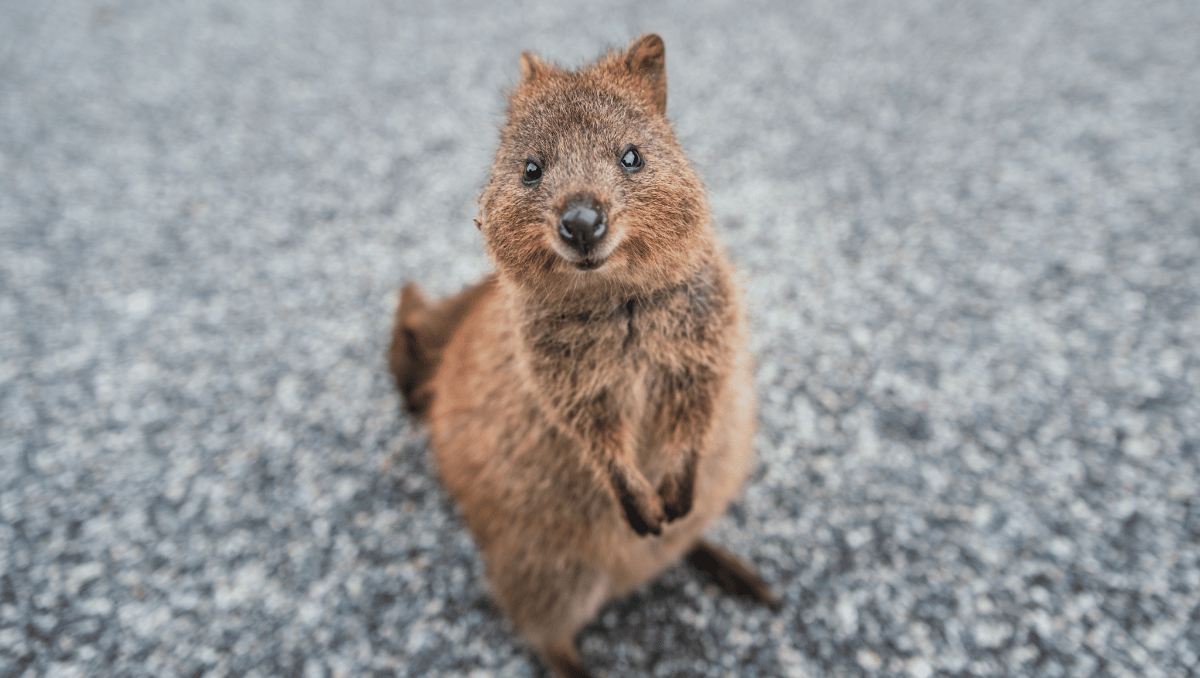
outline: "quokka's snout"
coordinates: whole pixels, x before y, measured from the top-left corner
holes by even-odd
[[[568,201],[558,221],[558,232],[562,240],[581,256],[586,258],[596,250],[607,234],[607,211],[592,194],[577,195]]]

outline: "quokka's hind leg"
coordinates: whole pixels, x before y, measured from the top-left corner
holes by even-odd
[[[778,608],[780,602],[777,596],[751,566],[730,552],[701,539],[686,556],[688,562],[711,578],[713,582],[730,594],[750,598],[764,603],[773,608]]]
[[[610,590],[609,578],[592,563],[573,558],[554,557],[555,550],[533,541],[513,541],[498,548],[498,552],[487,554],[489,577],[493,594],[526,641],[536,650],[543,664],[558,678],[586,678],[590,676],[581,662],[575,642],[580,630],[594,618],[601,605],[608,599]]]
[[[418,285],[410,282],[404,286],[396,313],[392,342],[387,354],[389,369],[395,378],[406,409],[411,413],[422,418],[427,415],[434,393],[433,379],[445,347],[462,322],[481,297],[493,287],[494,279],[490,277],[432,305]]]
[[[572,643],[565,646],[560,646],[553,649],[541,649],[540,654],[546,665],[557,678],[592,678],[591,674],[586,671],[581,662],[577,651]]]

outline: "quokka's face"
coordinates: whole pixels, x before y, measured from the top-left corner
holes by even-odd
[[[511,95],[508,119],[482,201],[482,226],[491,254],[506,274],[532,287],[569,289],[600,282],[619,282],[627,285],[652,284],[688,256],[700,229],[708,225],[703,190],[678,146],[660,107],[665,106],[665,71],[661,69],[661,40],[658,71],[651,77],[631,65],[631,53],[640,43],[577,72],[567,72],[544,64],[528,53],[523,59],[524,80]]]

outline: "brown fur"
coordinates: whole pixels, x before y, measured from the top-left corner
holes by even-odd
[[[629,592],[684,554],[728,589],[770,601],[770,591],[746,564],[699,540],[699,533],[737,494],[750,468],[754,417],[745,313],[734,271],[715,239],[703,188],[677,144],[666,114],[665,52],[659,36],[649,34],[577,71],[563,71],[526,52],[521,59],[522,80],[510,95],[507,122],[481,202],[480,228],[498,272],[483,282],[431,307],[411,283],[403,292],[389,362],[409,411],[429,417],[440,474],[477,539],[495,599],[559,677],[585,675],[573,639],[605,601]],[[607,215],[607,231],[597,251],[580,255],[559,238],[558,223],[570,203],[584,199]],[[644,157],[644,167],[628,172],[617,161],[629,143]],[[542,174],[535,186],[521,181],[528,160],[541,162]]]
[[[494,283],[494,277],[488,278],[431,307],[423,292],[415,283],[409,283],[403,288],[397,314],[392,342],[387,355],[389,369],[396,379],[407,410],[418,417],[426,419],[434,391],[432,380],[444,349],[466,314],[476,302]]]

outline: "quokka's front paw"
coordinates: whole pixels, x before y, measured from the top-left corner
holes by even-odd
[[[659,535],[662,531],[662,525],[669,520],[658,497],[652,492],[628,492],[622,494],[619,499],[627,520],[634,531],[640,536],[645,536],[649,534]]]
[[[679,468],[671,470],[663,476],[659,484],[657,492],[662,501],[668,522],[673,521],[686,515],[691,510],[693,503],[695,471],[695,456],[689,454],[682,462]]]
[[[661,534],[663,524],[667,518],[659,498],[647,481],[634,470],[617,467],[611,475],[612,486],[617,499],[625,514],[627,521],[635,532],[642,537],[648,534]]]

